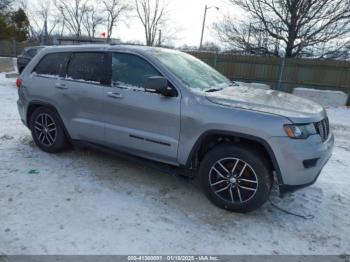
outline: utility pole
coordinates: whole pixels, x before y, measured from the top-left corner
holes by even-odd
[[[48,36],[47,23],[47,19],[45,19],[44,24],[43,33],[42,31],[41,38],[41,45],[47,45]]]
[[[247,41],[248,45],[248,51],[250,51],[250,41],[252,26],[251,22],[249,26],[248,39]]]
[[[161,42],[162,44],[161,40],[162,42],[162,30],[159,30],[159,35],[158,46],[161,47]]]
[[[277,84],[277,88],[275,88],[279,91],[283,90],[282,89],[283,79],[285,69],[286,61],[286,57],[285,54],[281,60],[280,69],[279,67],[280,72],[279,70],[279,75]]]
[[[45,36],[44,41],[44,45],[48,45],[48,33],[47,22],[47,18],[45,19],[44,28],[44,34]]]
[[[62,21],[62,25],[61,36],[62,38],[64,33],[65,27],[65,20],[63,17]],[[59,6],[59,8],[61,11],[62,14],[63,12],[63,6]]]
[[[203,20],[202,31],[201,35],[200,46],[199,48],[202,49],[203,39],[205,26],[206,18],[207,10],[208,8],[206,4],[205,6],[204,16]]]
[[[203,41],[203,39],[205,27],[206,20],[207,10],[213,8],[217,8],[215,9],[219,10],[219,7],[214,6],[208,7],[206,4],[205,7],[203,21],[202,30],[200,44],[200,47],[198,48],[202,49]]]
[[[62,23],[62,28],[61,32],[61,36],[62,38],[64,33],[65,27],[65,21],[63,18]]]

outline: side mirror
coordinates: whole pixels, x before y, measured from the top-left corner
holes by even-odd
[[[150,77],[146,80],[145,87],[146,90],[154,90],[158,93],[163,94],[161,95],[167,96],[169,95],[168,84],[168,80],[163,77],[153,76],[155,77]]]

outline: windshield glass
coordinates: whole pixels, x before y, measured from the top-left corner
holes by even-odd
[[[181,80],[185,84],[190,88],[195,89],[201,91],[213,91],[220,90],[224,88],[232,85],[231,81],[227,78],[212,68],[208,65],[196,58],[188,54],[180,52],[170,51],[163,51],[156,54],[156,56],[164,66],[165,66]]]

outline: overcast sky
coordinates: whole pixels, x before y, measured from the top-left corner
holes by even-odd
[[[168,23],[173,32],[175,27],[177,29],[176,40],[171,43],[177,47],[186,44],[192,46],[199,46],[203,20],[204,10],[206,4],[211,7],[220,7],[219,11],[214,8],[208,10],[207,15],[205,34],[203,42],[211,41],[219,44],[211,28],[213,23],[220,20],[225,15],[229,14],[237,18],[242,17],[242,13],[234,8],[229,2],[228,0],[163,0],[169,3],[167,7],[169,20]],[[121,22],[114,30],[112,37],[117,38],[124,42],[131,41],[145,41],[144,33],[142,25],[136,16],[135,11],[131,11],[125,22]],[[24,0],[28,3],[28,6],[32,11],[38,3],[45,0]],[[97,30],[96,35],[100,35],[101,33],[106,31],[106,29],[99,27]],[[100,0],[90,0],[90,3],[94,3],[96,6],[100,6]],[[132,0],[125,0],[131,3],[135,2]],[[31,19],[37,19],[37,17],[31,17]]]
[[[170,0],[169,10],[170,14],[170,25],[178,29],[177,38],[174,43],[177,47],[184,44],[197,46],[199,45],[203,19],[205,5],[212,6],[216,6],[220,8],[219,12],[214,8],[208,10],[206,24],[206,29],[203,42],[209,41],[216,42],[215,36],[211,30],[211,26],[214,22],[219,20],[225,14],[239,15],[239,12],[233,8],[231,4],[224,0]],[[115,31],[113,37],[118,38],[124,41],[133,40],[139,40],[144,41],[144,35],[142,26],[138,20],[135,18],[129,20],[128,25],[122,24]]]

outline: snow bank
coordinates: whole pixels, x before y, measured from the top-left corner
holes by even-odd
[[[11,72],[13,73],[6,73],[5,77],[8,78],[16,78],[20,75],[16,72]]]
[[[250,83],[235,81],[237,84],[250,87],[259,89],[263,89],[268,90],[272,88],[269,85],[260,83]]]
[[[350,108],[346,107],[341,107],[343,108],[331,108],[327,109],[327,111],[328,115],[331,120],[331,124],[339,126],[343,126],[350,127]]]
[[[14,71],[13,60],[12,58],[2,57],[0,57],[0,72],[10,72]]]
[[[17,72],[18,72],[17,62],[17,58],[12,58],[13,67],[16,73]]]
[[[349,96],[345,93],[340,91],[322,90],[303,88],[299,87],[301,88],[295,88],[293,92],[293,94],[313,101],[318,103],[326,107],[332,107],[345,106],[347,102]]]

